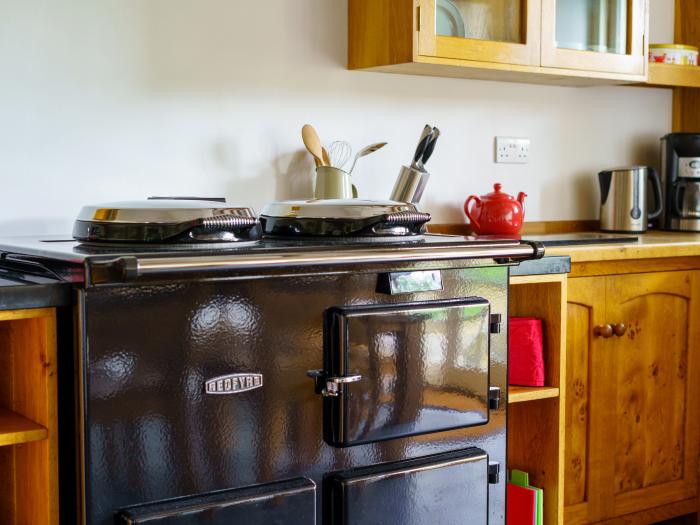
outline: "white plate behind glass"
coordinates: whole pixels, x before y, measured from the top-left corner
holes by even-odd
[[[450,0],[436,0],[436,33],[439,35],[458,37],[464,38],[466,33],[463,18],[457,6]]]

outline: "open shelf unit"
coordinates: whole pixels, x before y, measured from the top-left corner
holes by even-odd
[[[528,387],[510,386],[508,393],[508,467],[530,472],[530,484],[544,489],[544,522],[550,524],[563,524],[564,438],[564,399],[566,316],[566,296],[567,276],[563,274],[534,276],[511,276],[510,288],[509,312],[511,316],[530,316],[542,319],[543,323],[545,374],[546,387]]]
[[[654,63],[649,64],[647,85],[663,87],[683,87],[696,88],[700,87],[700,66],[687,66],[666,64]]]
[[[56,322],[55,310],[51,308],[5,311],[0,311],[0,472],[2,476],[0,483],[0,514],[2,523],[56,525],[58,521],[57,443]]]
[[[560,391],[558,387],[534,387],[510,386],[508,390],[508,400],[509,404],[518,403],[542,399],[553,398],[559,397]]]
[[[13,445],[46,439],[48,436],[48,430],[43,426],[10,410],[0,407],[0,446]]]

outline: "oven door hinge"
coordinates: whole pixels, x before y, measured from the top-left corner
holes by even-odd
[[[500,480],[500,462],[489,462],[488,467],[488,484],[498,484]]]
[[[332,376],[327,376],[324,370],[317,369],[307,371],[306,375],[314,380],[314,388],[316,393],[326,397],[336,397],[342,394],[341,386],[345,384],[356,382],[362,379],[361,375],[342,376],[330,377]]]
[[[489,324],[490,334],[497,334],[501,333],[502,323],[502,314],[491,314]]]
[[[490,410],[496,410],[500,407],[501,395],[501,387],[490,387],[488,397],[488,406]]]

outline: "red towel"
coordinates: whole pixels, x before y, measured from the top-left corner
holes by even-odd
[[[509,359],[508,380],[510,385],[531,386],[545,386],[545,372],[543,352],[543,343],[542,320],[529,317],[511,317],[509,321]]]
[[[534,525],[536,520],[536,490],[509,483],[507,485],[507,525]]]

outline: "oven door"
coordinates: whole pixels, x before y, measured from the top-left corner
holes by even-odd
[[[225,525],[239,523],[250,525],[316,525],[316,487],[312,480],[301,478],[297,478],[280,482],[215,492],[210,494],[178,498],[125,508],[118,512],[116,522],[120,525]]]
[[[324,347],[324,370],[310,371],[316,380],[316,391],[324,396],[324,439],[333,446],[342,447],[452,429],[486,424],[489,419],[489,371],[490,305],[483,297],[418,303],[344,307],[330,309],[326,315]]]
[[[488,456],[482,449],[472,448],[404,461],[354,469],[328,474],[323,481],[323,505],[324,523],[330,525],[367,525],[372,524],[393,525],[445,525],[449,524],[484,525],[488,522]]]

